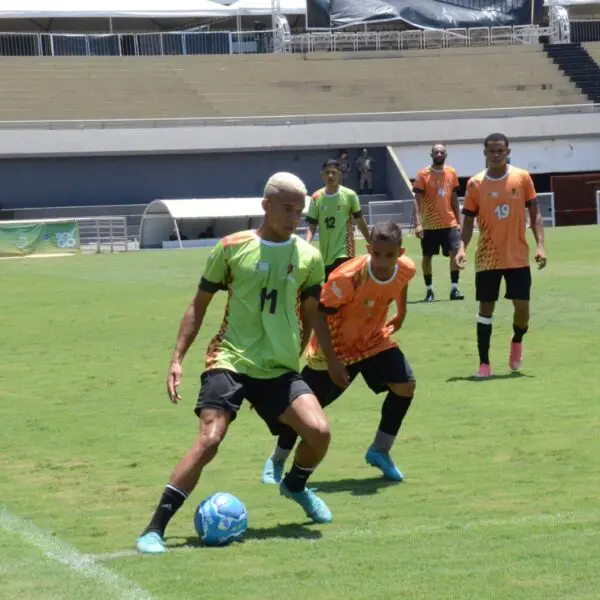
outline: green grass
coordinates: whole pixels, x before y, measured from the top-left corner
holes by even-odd
[[[386,486],[362,458],[378,424],[380,403],[359,380],[328,412],[333,428],[332,449],[313,480],[335,515],[333,525],[308,525],[299,509],[259,482],[261,467],[274,442],[257,416],[245,408],[195,492],[167,530],[171,547],[194,543],[193,508],[206,494],[220,490],[240,495],[249,509],[250,527],[246,541],[223,550],[192,547],[160,557],[128,556],[103,560],[102,564],[160,599],[362,599],[451,599],[596,600],[600,589],[600,509],[598,505],[598,345],[600,326],[600,227],[548,230],[549,266],[535,275],[531,325],[522,377],[509,377],[506,364],[511,323],[511,305],[501,301],[495,318],[491,357],[499,378],[479,383],[470,379],[477,366],[472,260],[460,284],[468,299],[462,303],[446,302],[449,281],[446,260],[434,260],[434,282],[440,301],[432,305],[411,303],[404,330],[397,336],[418,378],[417,392],[393,456],[406,475],[406,483]],[[193,440],[197,426],[193,411],[204,349],[220,323],[224,297],[218,297],[185,364],[182,406],[170,406],[164,390],[164,379],[178,323],[202,273],[206,252],[191,250],[0,262],[0,502],[10,514],[26,519],[83,553],[102,554],[132,549],[135,538],[146,523],[175,462]],[[17,533],[0,530],[0,598],[39,599],[116,597],[24,541]],[[410,289],[411,302],[424,296],[420,274]],[[408,255],[419,257],[415,240],[408,240]]]

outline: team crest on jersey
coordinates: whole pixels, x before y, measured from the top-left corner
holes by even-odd
[[[494,200],[499,198],[499,193],[495,191],[488,193],[488,197],[491,199],[495,199]]]
[[[520,196],[520,190],[517,188],[512,188],[512,195],[517,198],[521,197]]]
[[[286,271],[286,273],[285,278],[291,281],[294,281],[294,273],[296,269],[296,266],[292,264],[288,264]]]
[[[260,262],[256,264],[256,271],[263,272],[267,272],[269,269],[269,264],[266,262]]]
[[[373,300],[365,300],[364,304],[367,308],[371,309],[375,307],[375,301]]]

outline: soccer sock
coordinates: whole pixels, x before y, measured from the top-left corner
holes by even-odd
[[[187,494],[181,490],[169,484],[168,484],[163,493],[161,499],[149,524],[143,533],[147,533],[154,530],[164,537],[164,532],[170,520],[179,509],[187,498]]]
[[[424,281],[426,286],[428,290],[431,290],[432,288],[432,274],[424,274]]]
[[[271,456],[272,461],[276,463],[284,463],[287,459],[293,447],[293,443],[291,448],[287,448],[281,447],[281,438],[280,438]]]
[[[459,276],[460,272],[461,271],[455,270],[454,270],[450,272],[451,282],[451,289],[453,290],[458,289]]]
[[[412,397],[405,397],[399,396],[390,391],[387,395],[382,406],[380,423],[373,442],[373,446],[378,450],[385,453],[389,453],[394,443],[396,437],[401,427],[404,418],[407,413],[412,401]]]
[[[477,342],[480,360],[480,364],[490,364],[489,353],[492,330],[492,317],[486,317],[478,314],[477,323]]]
[[[286,475],[283,482],[290,492],[300,492],[304,490],[308,479],[314,471],[314,467],[300,467],[294,460],[291,470]]]
[[[514,334],[513,335],[512,342],[518,344],[522,343],[523,339],[523,336],[527,333],[528,329],[528,326],[522,328],[515,324],[513,324],[513,330]]]

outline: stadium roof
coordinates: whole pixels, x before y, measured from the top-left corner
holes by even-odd
[[[3,0],[0,6],[0,18],[9,19],[80,18],[140,18],[155,19],[225,17],[239,15],[271,15],[271,0],[239,0],[226,5],[215,0],[149,0],[145,1],[135,0],[93,0],[83,3],[79,0],[56,0],[51,3],[41,0]],[[306,0],[281,0],[281,10],[283,14],[306,14]]]
[[[158,247],[164,241],[168,240],[176,222],[191,221],[218,220],[261,217],[265,214],[262,205],[263,197],[241,198],[174,199],[154,200],[147,207],[143,215],[140,231],[140,248]],[[310,198],[307,195],[304,212],[306,213],[310,202]]]

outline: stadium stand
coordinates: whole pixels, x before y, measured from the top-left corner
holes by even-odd
[[[306,55],[173,56],[157,57],[25,57],[0,59],[0,120],[124,119],[199,117],[225,117],[353,113],[583,104],[589,101],[551,60],[539,44],[509,46],[405,51],[400,54],[356,53],[350,54],[318,53]]]
[[[596,63],[600,66],[600,42],[592,42],[583,44],[584,47],[587,51],[590,56],[594,59]]]

